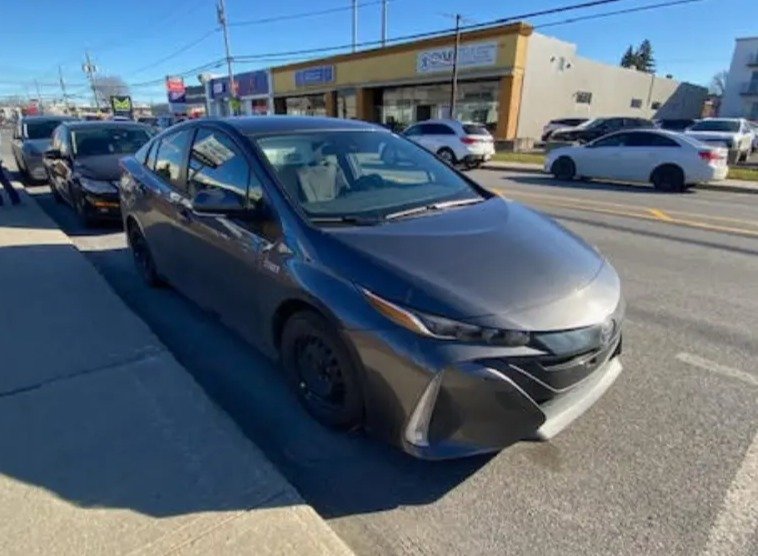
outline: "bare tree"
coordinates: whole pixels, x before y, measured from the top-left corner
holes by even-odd
[[[713,76],[711,83],[709,88],[711,93],[718,96],[723,96],[724,92],[725,92],[728,73],[726,70],[722,70]]]
[[[129,95],[129,88],[125,81],[120,76],[112,75],[105,75],[101,76],[97,76],[94,81],[94,88],[101,106],[108,106],[110,102],[110,97],[116,95]]]

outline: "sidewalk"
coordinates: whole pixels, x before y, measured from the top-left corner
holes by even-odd
[[[715,183],[698,185],[697,188],[710,190],[732,192],[758,194],[758,182],[735,180],[725,180]],[[529,173],[544,173],[542,164],[514,162],[491,161],[482,165],[482,169],[490,170],[520,172]]]
[[[0,555],[163,554],[352,554],[349,549],[225,414],[218,409],[139,318],[131,312],[84,257],[24,191],[20,207],[0,206]]]

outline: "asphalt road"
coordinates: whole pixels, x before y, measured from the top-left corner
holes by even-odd
[[[625,336],[624,372],[612,389],[583,417],[550,443],[520,443],[494,456],[435,463],[416,461],[368,437],[333,434],[314,424],[297,406],[274,367],[210,316],[171,290],[149,290],[137,279],[120,229],[82,230],[70,208],[54,203],[46,186],[28,188],[35,198],[70,236],[128,305],[141,316],[215,401],[226,410],[346,542],[360,554],[758,554],[758,212],[758,196],[705,191],[682,195],[659,194],[647,188],[606,184],[564,183],[534,175],[480,171],[470,174],[486,186],[540,208],[603,250],[621,274],[628,302]]]

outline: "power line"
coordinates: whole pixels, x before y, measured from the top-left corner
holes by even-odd
[[[460,32],[494,26],[510,22],[586,8],[619,2],[623,0],[594,0],[582,3],[574,4],[501,18],[480,23],[465,25],[460,27]],[[288,56],[351,49],[353,44],[342,44],[333,46],[254,55],[246,55],[235,57],[235,61],[253,60],[264,58],[268,59],[278,56]],[[392,43],[401,42],[415,39],[432,37],[452,33],[454,29],[447,28],[439,30],[417,33],[389,39],[385,42]],[[381,45],[381,40],[359,42],[356,46],[361,47]]]
[[[348,5],[316,11],[304,12],[293,14],[283,15],[257,19],[246,20],[234,22],[230,22],[228,26],[244,26],[265,24],[269,23],[299,19],[310,17],[321,16],[346,11],[353,10],[353,5]],[[368,6],[382,4],[382,0],[371,0],[357,3],[357,8],[362,8]]]
[[[135,70],[129,72],[124,75],[134,75],[140,73],[157,65],[165,62],[183,53],[204,41],[218,31],[218,27],[215,27],[199,37],[187,43],[170,54]]]
[[[576,17],[560,21],[536,25],[535,28],[540,28],[556,26],[590,20],[599,19],[612,16],[644,11],[649,10],[693,3],[704,1],[702,0],[676,0],[627,9]]]

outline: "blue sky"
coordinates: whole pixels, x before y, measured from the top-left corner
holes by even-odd
[[[0,96],[16,94],[36,96],[34,80],[39,82],[43,97],[59,94],[57,71],[60,64],[70,93],[87,94],[82,65],[84,48],[89,49],[102,73],[120,75],[133,86],[132,93],[139,100],[160,102],[164,99],[163,85],[143,83],[162,79],[166,74],[184,71],[224,57],[221,33],[215,31],[215,0],[0,0]],[[729,66],[735,37],[758,35],[758,0],[702,0],[691,4],[545,27],[538,31],[578,44],[580,55],[615,64],[627,46],[648,38],[653,43],[659,74],[671,73],[678,79],[707,84],[714,73]],[[233,55],[257,55],[346,44],[351,42],[351,13],[349,9],[324,15],[246,25],[241,22],[350,6],[350,0],[280,0],[271,3],[258,0],[227,0]],[[473,23],[577,3],[584,0],[389,0],[389,38],[446,28],[452,24],[449,14],[458,12]],[[621,0],[613,4],[531,19],[536,26],[588,15],[660,3],[667,0]],[[370,0],[359,0],[367,5],[360,8],[359,41],[377,40],[380,35],[380,6]],[[282,63],[267,60],[236,66],[241,71]],[[197,43],[178,55],[171,56],[192,42]],[[196,78],[186,78],[187,84],[197,84]]]

